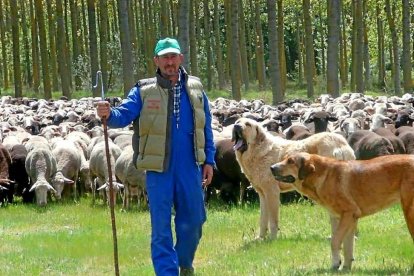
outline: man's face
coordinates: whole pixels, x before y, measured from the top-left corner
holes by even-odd
[[[162,75],[167,78],[172,77],[178,76],[178,71],[179,67],[183,61],[183,54],[169,53],[164,55],[154,57],[154,61],[157,66],[160,70]]]

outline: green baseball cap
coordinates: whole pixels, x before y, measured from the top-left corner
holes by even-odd
[[[167,38],[159,40],[156,45],[154,52],[154,55],[157,56],[166,55],[164,54],[172,53],[181,54],[181,49],[177,40],[172,38],[167,37]]]

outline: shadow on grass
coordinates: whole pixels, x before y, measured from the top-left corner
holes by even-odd
[[[303,274],[327,275],[373,275],[377,276],[384,275],[414,275],[414,266],[411,267],[388,267],[366,268],[357,268],[359,267],[354,268],[349,271],[341,271],[343,270],[336,271],[329,268],[321,268],[315,269],[311,271],[303,269]]]
[[[249,229],[252,230],[248,233],[244,233],[243,236],[243,240],[244,240],[243,244],[240,248],[240,250],[244,251],[252,248],[270,244],[271,243],[277,239],[265,238],[263,238],[255,237],[255,230],[253,229]]]
[[[206,204],[207,209],[210,210],[227,212],[232,210],[235,209],[258,209],[259,207],[259,203],[255,201],[251,202],[241,203],[243,204],[238,203],[234,204],[235,203],[226,203],[220,199],[216,198],[211,198]]]

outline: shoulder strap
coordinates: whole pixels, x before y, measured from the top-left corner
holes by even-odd
[[[138,87],[142,87],[150,84],[154,84],[158,81],[157,80],[154,76],[153,78],[148,78],[139,80],[136,84],[135,86]]]

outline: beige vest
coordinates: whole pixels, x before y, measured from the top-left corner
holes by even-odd
[[[173,95],[166,89],[164,89],[154,81],[145,81],[140,88],[141,99],[143,104],[139,119],[139,152],[136,163],[136,168],[147,170],[161,172],[165,171],[168,164],[171,144],[170,133],[169,129],[171,123],[168,119],[168,114],[172,113],[173,105]],[[204,133],[205,119],[203,89],[202,85],[198,78],[189,75],[186,84],[186,90],[192,106],[195,130],[194,135],[194,147],[196,161],[199,165],[203,164],[206,158],[204,149],[205,147],[205,138]]]

